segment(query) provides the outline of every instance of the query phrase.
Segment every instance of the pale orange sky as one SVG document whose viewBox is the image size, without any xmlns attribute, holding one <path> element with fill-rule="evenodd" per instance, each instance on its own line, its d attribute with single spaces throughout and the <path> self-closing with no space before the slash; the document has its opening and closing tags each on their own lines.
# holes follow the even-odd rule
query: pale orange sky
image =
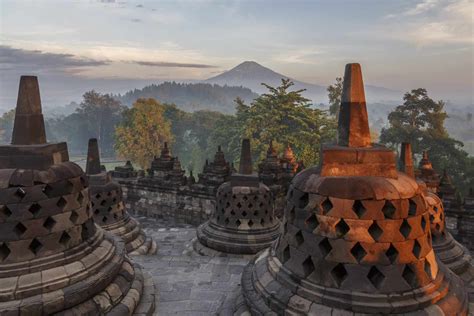
<svg viewBox="0 0 474 316">
<path fill-rule="evenodd" d="M 71 77 L 76 80 L 101 79 L 122 79 L 143 82 L 170 79 L 205 79 L 231 68 L 244 60 L 253 60 L 276 71 L 299 80 L 324 85 L 331 84 L 336 76 L 341 76 L 345 63 L 356 61 L 364 65 L 364 76 L 367 83 L 403 91 L 423 86 L 435 97 L 473 104 L 473 2 L 468 0 L 405 0 L 285 1 L 190 1 L 118 1 L 108 0 L 43 1 L 5 0 L 0 3 L 0 65 L 2 72 L 0 79 L 0 100 L 7 98 L 21 73 L 38 74 L 50 84 L 57 82 L 64 87 L 64 77 Z"/>
</svg>

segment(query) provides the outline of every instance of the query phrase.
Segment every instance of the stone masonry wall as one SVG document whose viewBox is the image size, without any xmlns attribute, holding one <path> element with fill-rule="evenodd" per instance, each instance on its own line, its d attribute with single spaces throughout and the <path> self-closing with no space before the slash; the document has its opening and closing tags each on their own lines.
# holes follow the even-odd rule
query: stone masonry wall
<svg viewBox="0 0 474 316">
<path fill-rule="evenodd" d="M 172 188 L 156 187 L 149 185 L 144 185 L 133 181 L 125 180 L 119 180 L 122 187 L 126 209 L 129 212 L 155 218 L 161 218 L 172 219 L 177 223 L 182 223 L 191 224 L 196 226 L 206 221 L 210 216 L 215 206 L 215 196 L 210 194 L 202 193 L 191 191 L 185 187 L 179 188 Z"/>
<path fill-rule="evenodd" d="M 458 222 L 458 228 L 459 234 L 457 237 L 458 240 L 472 252 L 474 252 L 474 214 L 470 213 L 460 217 L 460 219 Z"/>
</svg>

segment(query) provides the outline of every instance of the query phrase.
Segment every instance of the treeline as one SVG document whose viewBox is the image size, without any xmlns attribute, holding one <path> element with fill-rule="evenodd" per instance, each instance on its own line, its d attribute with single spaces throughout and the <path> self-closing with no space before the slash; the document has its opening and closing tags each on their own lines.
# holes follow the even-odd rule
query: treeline
<svg viewBox="0 0 474 316">
<path fill-rule="evenodd" d="M 209 110 L 185 111 L 174 104 L 154 98 L 138 98 L 130 109 L 113 96 L 90 91 L 84 94 L 83 99 L 74 113 L 45 120 L 48 141 L 67 141 L 72 155 L 85 155 L 88 138 L 94 137 L 98 139 L 102 157 L 117 157 L 132 160 L 143 168 L 147 168 L 154 156 L 159 154 L 164 140 L 170 143 L 173 155 L 179 156 L 183 168 L 199 173 L 206 159 L 212 159 L 218 145 L 222 146 L 228 160 L 238 163 L 240 142 L 243 137 L 251 137 L 254 162 L 264 158 L 268 144 L 272 140 L 275 148 L 281 152 L 287 144 L 291 145 L 297 158 L 307 166 L 316 165 L 319 161 L 319 148 L 321 143 L 334 141 L 336 136 L 336 121 L 342 84 L 340 80 L 330 90 L 331 112 L 314 108 L 302 95 L 302 90 L 294 91 L 290 80 L 283 80 L 279 87 L 266 86 L 268 91 L 249 102 L 238 97 L 233 101 L 234 115 Z M 434 167 L 439 172 L 446 168 L 463 194 L 474 186 L 474 158 L 463 149 L 463 143 L 451 137 L 445 127 L 447 118 L 444 101 L 432 101 L 425 89 L 415 89 L 405 94 L 403 104 L 399 105 L 388 115 L 387 124 L 379 123 L 380 135 L 372 135 L 374 141 L 379 141 L 397 150 L 402 142 L 408 141 L 412 143 L 416 161 L 421 158 L 422 151 L 428 150 Z M 12 109 L 0 118 L 0 142 L 9 144 L 13 123 L 14 113 Z M 472 123 L 472 115 L 465 119 Z"/>
<path fill-rule="evenodd" d="M 181 109 L 190 112 L 204 109 L 218 111 L 224 113 L 233 113 L 234 109 L 234 100 L 239 97 L 247 102 L 249 102 L 259 96 L 248 88 L 232 86 L 201 83 L 187 83 L 165 82 L 159 85 L 153 84 L 140 89 L 134 89 L 122 95 L 113 96 L 124 104 L 130 106 L 139 98 L 153 98 L 163 103 L 172 104 L 178 104 Z"/>
<path fill-rule="evenodd" d="M 147 168 L 154 155 L 159 155 L 160 145 L 165 141 L 172 144 L 173 154 L 178 155 L 183 166 L 188 169 L 199 172 L 207 158 L 212 158 L 218 146 L 222 146 L 228 160 L 234 162 L 238 162 L 241 139 L 245 137 L 252 138 L 252 150 L 254 161 L 260 161 L 264 156 L 271 140 L 275 148 L 281 152 L 288 144 L 292 146 L 297 158 L 307 165 L 317 164 L 319 157 L 319 151 L 314 149 L 319 147 L 322 142 L 334 140 L 336 128 L 335 119 L 322 110 L 312 108 L 310 101 L 301 96 L 302 90 L 290 91 L 293 83 L 285 79 L 279 87 L 266 86 L 269 92 L 258 97 L 249 104 L 239 97 L 235 101 L 235 114 L 231 115 L 212 111 L 198 111 L 191 113 L 180 110 L 174 105 L 163 103 L 151 98 L 140 98 L 128 109 L 123 112 L 123 120 L 116 129 L 116 146 L 118 155 L 136 162 L 143 168 Z"/>
</svg>

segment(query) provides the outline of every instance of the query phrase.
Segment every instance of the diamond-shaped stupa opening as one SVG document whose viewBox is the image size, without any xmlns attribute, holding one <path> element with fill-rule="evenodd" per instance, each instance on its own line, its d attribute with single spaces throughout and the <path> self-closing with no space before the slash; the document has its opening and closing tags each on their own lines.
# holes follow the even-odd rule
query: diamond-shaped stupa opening
<svg viewBox="0 0 474 316">
<path fill-rule="evenodd" d="M 409 236 L 412 229 L 410 225 L 406 219 L 404 219 L 401 225 L 399 230 L 402 235 L 406 238 Z"/>
<path fill-rule="evenodd" d="M 304 238 L 301 230 L 299 230 L 295 235 L 295 240 L 297 245 L 299 246 L 304 243 Z"/>
<path fill-rule="evenodd" d="M 391 201 L 387 200 L 384 205 L 382 209 L 383 215 L 384 213 L 385 218 L 389 219 L 393 219 L 395 215 L 396 211 L 396 208 Z"/>
<path fill-rule="evenodd" d="M 321 204 L 322 209 L 323 213 L 323 214 L 327 214 L 333 207 L 333 205 L 329 198 L 326 198 Z"/>
<path fill-rule="evenodd" d="M 4 261 L 8 257 L 11 252 L 11 251 L 5 242 L 0 245 L 0 261 Z"/>
<path fill-rule="evenodd" d="M 359 262 L 365 257 L 367 253 L 360 243 L 358 241 L 351 249 L 351 253 L 358 262 Z"/>
<path fill-rule="evenodd" d="M 399 253 L 397 249 L 395 248 L 393 244 L 390 244 L 390 246 L 385 253 L 387 257 L 393 265 L 393 263 L 395 263 L 398 257 Z"/>
<path fill-rule="evenodd" d="M 312 232 L 318 227 L 319 223 L 319 222 L 316 215 L 313 212 L 305 221 L 305 225 L 307 229 L 311 232 Z"/>
<path fill-rule="evenodd" d="M 315 268 L 314 264 L 312 260 L 311 256 L 308 256 L 303 262 L 302 264 L 304 276 L 306 278 L 312 273 L 314 272 Z"/>
<path fill-rule="evenodd" d="M 38 240 L 35 237 L 31 242 L 29 246 L 30 251 L 34 254 L 37 255 L 42 248 L 43 248 L 43 244 Z"/>
<path fill-rule="evenodd" d="M 371 283 L 375 288 L 380 289 L 382 286 L 385 279 L 385 277 L 383 273 L 375 266 L 372 266 L 367 275 L 367 277 Z"/>
<path fill-rule="evenodd" d="M 379 226 L 376 221 L 373 221 L 373 222 L 369 228 L 368 231 L 372 238 L 376 241 L 378 241 L 381 236 L 382 236 L 383 232 L 383 231 Z"/>
<path fill-rule="evenodd" d="M 339 222 L 336 224 L 335 229 L 336 234 L 338 237 L 342 237 L 346 235 L 349 232 L 350 228 L 344 220 L 344 219 L 341 218 Z"/>
<path fill-rule="evenodd" d="M 365 214 L 367 210 L 366 209 L 360 200 L 356 200 L 353 205 L 353 210 L 359 218 L 362 218 L 364 214 Z"/>
<path fill-rule="evenodd" d="M 330 243 L 328 237 L 327 239 L 326 237 L 322 239 L 318 245 L 318 246 L 323 257 L 326 257 L 331 251 L 333 249 Z"/>
<path fill-rule="evenodd" d="M 416 274 L 411 267 L 407 264 L 404 269 L 402 275 L 403 279 L 413 288 L 416 288 L 418 285 L 418 280 Z"/>
<path fill-rule="evenodd" d="M 331 275 L 338 287 L 340 287 L 348 275 L 347 271 L 342 263 L 338 263 L 331 271 Z"/>
</svg>

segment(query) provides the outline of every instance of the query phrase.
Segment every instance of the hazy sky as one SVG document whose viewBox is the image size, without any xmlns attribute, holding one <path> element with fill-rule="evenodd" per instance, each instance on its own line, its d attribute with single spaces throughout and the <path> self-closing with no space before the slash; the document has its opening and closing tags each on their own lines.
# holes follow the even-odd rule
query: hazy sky
<svg viewBox="0 0 474 316">
<path fill-rule="evenodd" d="M 19 73 L 38 74 L 50 84 L 56 82 L 59 88 L 65 80 L 102 79 L 145 79 L 149 80 L 174 79 L 204 79 L 222 72 L 246 60 L 253 60 L 276 71 L 302 81 L 326 85 L 342 74 L 345 63 L 356 61 L 362 63 L 366 83 L 403 91 L 424 86 L 433 97 L 472 102 L 474 53 L 473 48 L 473 1 L 423 0 L 267 1 L 188 1 L 178 0 L 168 1 L 82 0 L 69 1 L 63 0 L 49 1 L 0 0 L 0 93 L 3 100 L 17 84 Z"/>
</svg>

